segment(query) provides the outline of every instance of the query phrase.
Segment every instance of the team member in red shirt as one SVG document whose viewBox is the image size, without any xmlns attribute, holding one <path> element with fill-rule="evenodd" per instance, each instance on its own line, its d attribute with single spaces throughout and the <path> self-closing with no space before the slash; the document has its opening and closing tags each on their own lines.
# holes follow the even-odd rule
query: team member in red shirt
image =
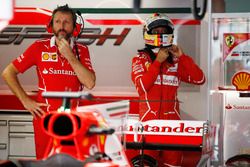
<svg viewBox="0 0 250 167">
<path fill-rule="evenodd" d="M 155 119 L 176 120 L 180 120 L 179 103 L 177 97 L 177 91 L 181 81 L 198 85 L 205 83 L 205 77 L 202 71 L 194 62 L 191 57 L 187 56 L 178 45 L 173 44 L 173 36 L 174 26 L 171 20 L 165 15 L 156 13 L 150 17 L 145 21 L 144 32 L 144 38 L 146 46 L 145 48 L 139 51 L 137 56 L 132 59 L 132 80 L 134 83 L 139 94 L 139 97 L 141 101 L 139 105 L 139 111 L 140 121 L 145 121 Z M 176 151 L 152 152 L 148 153 L 158 161 L 158 166 L 181 166 L 181 153 Z"/>
<path fill-rule="evenodd" d="M 47 144 L 46 135 L 41 130 L 40 117 L 49 111 L 56 111 L 63 101 L 56 99 L 46 99 L 41 96 L 41 93 L 47 91 L 80 91 L 84 86 L 91 90 L 95 84 L 95 74 L 92 68 L 89 54 L 88 47 L 82 44 L 74 42 L 73 33 L 76 32 L 76 21 L 77 17 L 74 11 L 66 5 L 60 6 L 55 9 L 52 14 L 52 18 L 49 26 L 51 27 L 54 34 L 53 38 L 39 40 L 35 41 L 28 49 L 5 68 L 2 75 L 8 85 L 12 91 L 18 98 L 26 109 L 33 115 L 34 130 L 35 134 L 36 154 L 38 159 L 42 158 Z M 17 76 L 19 73 L 23 73 L 32 66 L 36 66 L 36 69 L 38 77 L 38 95 L 36 101 L 30 98 L 22 87 L 18 80 Z"/>
</svg>

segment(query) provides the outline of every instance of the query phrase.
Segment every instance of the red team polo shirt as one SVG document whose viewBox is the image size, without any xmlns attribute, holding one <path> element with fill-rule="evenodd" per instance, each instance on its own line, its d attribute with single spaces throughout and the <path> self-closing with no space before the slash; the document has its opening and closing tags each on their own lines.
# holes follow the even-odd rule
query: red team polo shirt
<svg viewBox="0 0 250 167">
<path fill-rule="evenodd" d="M 38 81 L 39 89 L 37 102 L 44 102 L 51 105 L 47 109 L 47 111 L 56 110 L 61 106 L 62 100 L 58 99 L 45 99 L 40 95 L 44 91 L 78 91 L 82 90 L 82 86 L 71 66 L 68 62 L 59 52 L 55 43 L 55 35 L 50 39 L 38 40 L 31 45 L 26 51 L 12 62 L 19 72 L 23 73 L 32 66 L 35 65 L 38 77 Z M 74 53 L 83 65 L 91 71 L 94 72 L 91 64 L 88 47 L 82 44 L 76 43 L 79 52 L 79 56 L 76 55 L 76 48 L 73 44 L 73 40 L 70 43 Z"/>
</svg>

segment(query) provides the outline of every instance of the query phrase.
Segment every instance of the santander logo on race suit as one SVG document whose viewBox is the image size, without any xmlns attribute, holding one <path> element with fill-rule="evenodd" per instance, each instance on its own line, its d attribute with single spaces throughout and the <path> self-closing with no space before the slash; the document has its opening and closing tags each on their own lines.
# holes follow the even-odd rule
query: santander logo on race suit
<svg viewBox="0 0 250 167">
<path fill-rule="evenodd" d="M 179 86 L 180 82 L 179 83 L 178 77 L 171 75 L 163 75 L 162 78 L 163 79 L 162 82 L 163 86 L 164 85 Z M 159 74 L 155 82 L 155 84 L 159 84 L 160 86 L 161 82 L 161 77 Z"/>
</svg>

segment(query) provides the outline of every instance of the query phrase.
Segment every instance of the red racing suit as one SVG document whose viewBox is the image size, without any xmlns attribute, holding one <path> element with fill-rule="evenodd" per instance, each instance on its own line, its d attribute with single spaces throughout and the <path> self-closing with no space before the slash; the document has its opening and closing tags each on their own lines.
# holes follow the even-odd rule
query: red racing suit
<svg viewBox="0 0 250 167">
<path fill-rule="evenodd" d="M 49 104 L 48 108 L 44 108 L 45 111 L 56 111 L 60 107 L 62 103 L 62 99 L 46 99 L 41 96 L 42 92 L 47 91 L 80 91 L 83 87 L 77 77 L 71 66 L 68 62 L 59 52 L 55 43 L 55 35 L 50 39 L 38 40 L 31 45 L 23 54 L 18 57 L 12 62 L 19 72 L 23 73 L 32 66 L 36 66 L 36 69 L 38 77 L 38 92 L 37 101 L 40 102 Z M 35 137 L 36 153 L 38 159 L 42 158 L 47 145 L 47 141 L 48 137 L 41 129 L 41 119 L 36 117 L 33 121 Z M 69 42 L 74 53 L 77 57 L 80 62 L 88 69 L 93 72 L 89 54 L 88 47 L 82 44 L 77 43 L 74 44 L 73 39 Z M 76 54 L 76 47 L 78 50 L 79 55 Z"/>
<path fill-rule="evenodd" d="M 179 58 L 175 58 L 173 65 L 166 62 L 161 63 L 157 61 L 152 62 L 150 56 L 145 52 L 140 52 L 137 56 L 133 58 L 132 63 L 132 80 L 136 87 L 140 99 L 139 106 L 139 113 L 140 121 L 145 121 L 154 119 L 175 120 L 180 120 L 179 103 L 177 97 L 177 91 L 181 81 L 198 85 L 202 85 L 205 81 L 205 77 L 202 70 L 195 64 L 191 57 L 183 54 Z M 162 166 L 167 165 L 179 165 L 182 158 L 176 159 L 173 157 L 181 157 L 181 153 L 174 151 L 164 151 L 166 156 L 160 158 L 156 156 L 160 153 L 152 152 L 148 153 L 155 158 L 160 161 L 164 160 Z M 174 155 L 168 156 L 170 154 Z"/>
</svg>

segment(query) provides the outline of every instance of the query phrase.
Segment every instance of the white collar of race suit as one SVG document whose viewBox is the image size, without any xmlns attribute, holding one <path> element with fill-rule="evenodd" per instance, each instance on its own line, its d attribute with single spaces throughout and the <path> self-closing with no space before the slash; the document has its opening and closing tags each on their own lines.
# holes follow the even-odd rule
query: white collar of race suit
<svg viewBox="0 0 250 167">
<path fill-rule="evenodd" d="M 52 36 L 50 42 L 50 47 L 56 46 L 56 36 Z M 73 50 L 73 48 L 74 40 L 71 36 L 70 41 L 70 45 Z"/>
</svg>

